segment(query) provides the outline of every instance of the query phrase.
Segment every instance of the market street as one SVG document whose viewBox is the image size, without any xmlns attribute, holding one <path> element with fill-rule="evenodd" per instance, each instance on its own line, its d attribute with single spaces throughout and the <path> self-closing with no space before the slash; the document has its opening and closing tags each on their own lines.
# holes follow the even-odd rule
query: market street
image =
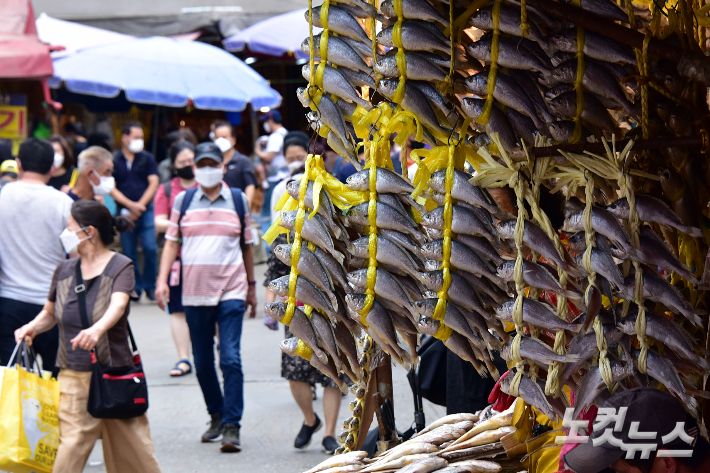
<svg viewBox="0 0 710 473">
<path fill-rule="evenodd" d="M 168 316 L 153 303 L 140 302 L 132 304 L 130 320 L 141 353 L 149 384 L 150 406 L 148 413 L 155 450 L 163 472 L 228 472 L 235 471 L 296 473 L 305 471 L 326 458 L 321 445 L 323 429 L 314 435 L 311 445 L 303 451 L 293 449 L 293 442 L 303 420 L 285 380 L 280 377 L 280 351 L 278 346 L 283 337 L 283 325 L 276 332 L 267 329 L 262 322 L 264 289 L 261 283 L 266 264 L 255 267 L 260 309 L 257 319 L 245 319 L 242 340 L 242 356 L 245 375 L 245 411 L 242 426 L 242 452 L 237 454 L 219 453 L 220 442 L 208 444 L 200 443 L 200 436 L 208 419 L 201 393 L 194 373 L 181 378 L 169 378 L 168 371 L 177 360 L 170 332 Z M 393 372 L 395 408 L 398 430 L 405 431 L 413 420 L 412 394 L 403 369 L 395 365 Z M 98 442 L 84 471 L 94 473 L 105 471 Z M 434 405 L 424 400 L 426 418 L 429 423 L 445 414 L 445 408 Z M 341 431 L 341 422 L 350 416 L 348 404 L 355 397 L 348 392 L 341 405 L 336 434 Z M 322 418 L 322 388 L 318 385 L 318 400 L 313 404 L 317 414 Z"/>
</svg>

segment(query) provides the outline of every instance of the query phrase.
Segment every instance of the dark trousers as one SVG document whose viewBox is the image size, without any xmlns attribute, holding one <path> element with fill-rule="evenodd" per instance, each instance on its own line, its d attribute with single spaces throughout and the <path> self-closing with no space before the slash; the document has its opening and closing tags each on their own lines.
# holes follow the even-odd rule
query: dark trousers
<svg viewBox="0 0 710 473">
<path fill-rule="evenodd" d="M 134 263 L 136 282 L 136 291 L 139 295 L 142 290 L 155 290 L 157 271 L 157 243 L 155 231 L 153 203 L 151 203 L 146 210 L 136 222 L 133 231 L 121 234 L 121 242 L 123 253 L 130 258 Z M 141 273 L 138 257 L 138 241 L 139 237 L 143 251 L 144 261 L 143 270 Z"/>
<path fill-rule="evenodd" d="M 6 298 L 0 298 L 0 365 L 6 366 L 16 345 L 14 334 L 15 330 L 32 321 L 43 309 L 42 305 L 32 304 Z M 57 377 L 58 371 L 55 366 L 58 349 L 58 329 L 56 326 L 50 330 L 35 337 L 32 346 L 36 354 L 40 355 L 42 359 L 42 369 L 53 372 L 53 376 Z"/>
<path fill-rule="evenodd" d="M 246 303 L 241 300 L 229 300 L 220 302 L 217 306 L 184 306 L 191 339 L 196 373 L 209 414 L 221 413 L 223 424 L 233 424 L 239 427 L 243 412 L 244 396 L 244 381 L 240 351 L 243 317 Z M 220 386 L 215 365 L 214 347 L 215 323 L 219 326 L 220 348 L 219 352 L 220 366 L 224 381 L 224 396 Z"/>
</svg>

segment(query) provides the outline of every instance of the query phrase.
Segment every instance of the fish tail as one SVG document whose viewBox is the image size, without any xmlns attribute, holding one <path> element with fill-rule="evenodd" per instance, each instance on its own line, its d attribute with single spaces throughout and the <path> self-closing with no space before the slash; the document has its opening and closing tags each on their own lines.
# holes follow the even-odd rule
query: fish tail
<svg viewBox="0 0 710 473">
<path fill-rule="evenodd" d="M 683 400 L 683 401 L 690 411 L 692 416 L 696 417 L 698 414 L 699 405 L 696 399 L 691 396 L 692 395 L 686 394 L 681 396 Z M 683 393 L 679 393 L 677 394 L 681 394 Z"/>
<path fill-rule="evenodd" d="M 336 313 L 337 312 L 339 308 L 337 299 L 335 295 L 336 294 L 330 293 L 332 294 L 328 294 L 329 299 L 333 307 L 333 309 Z"/>
<path fill-rule="evenodd" d="M 577 363 L 582 360 L 579 354 L 568 354 L 563 356 L 565 358 L 564 362 L 569 363 Z"/>
<path fill-rule="evenodd" d="M 704 237 L 703 233 L 701 229 L 695 227 L 683 226 L 683 227 L 679 229 L 691 237 L 699 238 L 703 238 Z"/>
<path fill-rule="evenodd" d="M 338 251 L 334 249 L 331 249 L 333 250 L 329 251 L 334 258 L 342 265 L 344 261 L 345 258 L 343 254 Z"/>
<path fill-rule="evenodd" d="M 325 352 L 324 352 L 317 347 L 313 347 L 316 348 L 313 350 L 318 359 L 323 365 L 327 365 L 328 363 L 328 357 Z"/>
<path fill-rule="evenodd" d="M 685 388 L 686 391 L 689 395 L 699 397 L 705 399 L 710 399 L 710 392 L 703 390 L 691 388 Z"/>
</svg>

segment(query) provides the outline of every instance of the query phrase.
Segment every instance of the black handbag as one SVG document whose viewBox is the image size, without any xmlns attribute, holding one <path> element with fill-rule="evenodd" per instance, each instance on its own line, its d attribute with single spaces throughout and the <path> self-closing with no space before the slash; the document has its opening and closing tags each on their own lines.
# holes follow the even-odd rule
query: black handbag
<svg viewBox="0 0 710 473">
<path fill-rule="evenodd" d="M 95 348 L 91 350 L 92 373 L 88 403 L 88 411 L 94 418 L 121 419 L 129 419 L 143 415 L 148 407 L 148 393 L 146 380 L 139 353 L 129 324 L 128 330 L 134 362 L 133 366 L 115 367 L 106 366 L 98 362 Z M 80 258 L 76 265 L 75 287 L 83 329 L 88 329 L 91 325 L 88 318 L 86 303 L 86 287 L 81 276 Z"/>
</svg>

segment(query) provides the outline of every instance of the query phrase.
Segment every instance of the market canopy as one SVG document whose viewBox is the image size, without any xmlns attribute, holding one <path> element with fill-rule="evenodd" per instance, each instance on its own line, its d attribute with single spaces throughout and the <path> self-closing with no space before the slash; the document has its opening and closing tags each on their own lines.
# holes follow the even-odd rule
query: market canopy
<svg viewBox="0 0 710 473">
<path fill-rule="evenodd" d="M 114 99 L 122 89 L 130 102 L 176 107 L 186 107 L 191 100 L 195 108 L 211 110 L 243 111 L 250 102 L 255 109 L 263 107 L 279 107 L 282 98 L 262 76 L 231 54 L 219 48 L 203 43 L 182 41 L 161 37 L 152 37 L 101 46 L 80 51 L 71 56 L 54 60 L 55 74 L 49 81 L 52 88 L 59 88 L 63 83 L 70 92 Z"/>
<path fill-rule="evenodd" d="M 299 58 L 305 58 L 309 56 L 301 51 L 300 46 L 304 39 L 309 36 L 309 27 L 308 22 L 304 20 L 305 9 L 299 9 L 294 11 L 273 17 L 255 24 L 224 40 L 223 45 L 229 51 L 242 51 L 246 46 L 251 52 L 275 56 L 280 56 L 290 53 Z M 320 32 L 322 28 L 314 28 L 314 33 Z"/>
<path fill-rule="evenodd" d="M 41 78 L 51 76 L 53 71 L 49 48 L 38 39 L 34 21 L 34 15 L 31 3 L 26 0 L 9 0 L 2 2 L 2 18 L 0 18 L 0 78 Z"/>
<path fill-rule="evenodd" d="M 133 39 L 135 37 L 89 26 L 83 25 L 79 23 L 63 20 L 51 17 L 45 13 L 41 13 L 35 22 L 38 35 L 41 41 L 55 47 L 60 47 L 65 49 L 52 52 L 53 59 L 73 54 L 82 49 L 121 42 Z"/>
</svg>

